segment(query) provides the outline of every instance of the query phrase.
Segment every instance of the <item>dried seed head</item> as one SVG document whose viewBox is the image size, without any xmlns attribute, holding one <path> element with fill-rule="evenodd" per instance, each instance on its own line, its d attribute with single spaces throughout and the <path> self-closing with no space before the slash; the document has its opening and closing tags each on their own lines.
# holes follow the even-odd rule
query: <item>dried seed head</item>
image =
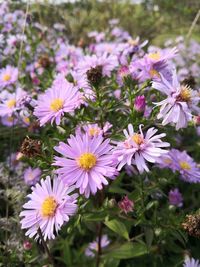
<svg viewBox="0 0 200 267">
<path fill-rule="evenodd" d="M 200 214 L 195 214 L 197 215 L 186 215 L 186 219 L 185 220 L 182 224 L 183 228 L 187 231 L 189 235 L 199 238 L 200 238 Z"/>
<path fill-rule="evenodd" d="M 87 74 L 87 78 L 89 82 L 93 85 L 98 85 L 100 82 L 102 78 L 102 66 L 97 66 L 94 68 L 90 68 L 92 69 L 88 70 L 86 74 Z"/>
<path fill-rule="evenodd" d="M 41 154 L 41 141 L 32 139 L 28 137 L 26 137 L 23 142 L 21 146 L 20 151 L 22 154 L 30 158 Z"/>
<path fill-rule="evenodd" d="M 48 55 L 44 55 L 40 57 L 38 61 L 38 64 L 44 68 L 48 68 L 49 67 L 51 63 L 49 58 Z"/>
</svg>

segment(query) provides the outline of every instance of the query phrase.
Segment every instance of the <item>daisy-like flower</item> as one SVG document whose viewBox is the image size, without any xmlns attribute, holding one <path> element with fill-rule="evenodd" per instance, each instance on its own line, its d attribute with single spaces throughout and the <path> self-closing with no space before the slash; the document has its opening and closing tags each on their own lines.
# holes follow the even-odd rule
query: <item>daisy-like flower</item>
<svg viewBox="0 0 200 267">
<path fill-rule="evenodd" d="M 188 155 L 186 151 L 180 151 L 176 149 L 172 149 L 170 155 L 173 163 L 172 168 L 175 172 L 176 171 L 180 172 L 181 176 L 181 180 L 182 179 L 187 182 L 194 183 L 200 183 L 200 168 L 198 167 L 197 166 L 196 162 L 194 162 L 193 158 L 192 158 Z"/>
<path fill-rule="evenodd" d="M 186 257 L 185 261 L 184 262 L 183 267 L 200 267 L 200 263 L 199 260 L 196 260 L 193 258 Z"/>
<path fill-rule="evenodd" d="M 15 83 L 17 81 L 18 75 L 18 69 L 9 65 L 6 66 L 6 67 L 0 70 L 0 87 L 3 88 L 10 85 Z"/>
<path fill-rule="evenodd" d="M 198 111 L 199 108 L 197 106 L 199 102 L 199 98 L 198 93 L 192 90 L 189 86 L 179 84 L 176 73 L 174 70 L 172 80 L 172 84 L 167 81 L 161 74 L 161 82 L 153 82 L 152 87 L 163 93 L 167 95 L 167 98 L 160 102 L 155 104 L 157 106 L 161 106 L 158 116 L 157 115 L 158 119 L 163 119 L 162 125 L 166 125 L 170 123 L 175 124 L 176 130 L 187 127 L 188 121 L 192 120 L 191 110 Z"/>
<path fill-rule="evenodd" d="M 109 144 L 110 140 L 108 139 L 104 140 L 102 135 L 98 135 L 91 138 L 86 134 L 76 133 L 75 137 L 72 134 L 68 140 L 68 144 L 61 142 L 58 144 L 60 145 L 53 148 L 65 158 L 61 157 L 55 156 L 55 161 L 53 165 L 61 167 L 57 171 L 57 173 L 64 182 L 65 184 L 70 185 L 76 184 L 76 188 L 79 188 L 80 194 L 84 194 L 88 199 L 90 193 L 95 194 L 98 188 L 100 190 L 104 187 L 102 186 L 108 184 L 107 178 L 113 179 L 115 174 L 117 174 L 113 158 L 112 151 L 113 147 Z"/>
<path fill-rule="evenodd" d="M 83 74 L 85 74 L 92 69 L 96 69 L 97 67 L 101 68 L 102 74 L 103 76 L 107 76 L 109 77 L 111 76 L 111 72 L 118 66 L 118 61 L 116 56 L 111 55 L 107 55 L 107 53 L 104 53 L 104 54 L 98 57 L 95 55 L 90 56 L 86 55 L 81 61 L 78 65 L 78 71 Z"/>
<path fill-rule="evenodd" d="M 34 169 L 30 167 L 26 168 L 28 169 L 25 169 L 24 174 L 24 180 L 27 185 L 35 185 L 40 179 L 41 173 L 41 169 L 39 168 L 34 168 Z"/>
<path fill-rule="evenodd" d="M 7 92 L 2 100 L 1 99 L 0 106 L 0 116 L 4 117 L 5 116 L 11 117 L 15 111 L 19 110 L 20 109 L 24 106 L 22 102 L 22 98 L 23 100 L 27 95 L 27 93 L 20 88 L 17 88 L 16 92 L 14 93 L 9 93 Z"/>
<path fill-rule="evenodd" d="M 103 135 L 107 133 L 105 132 L 109 132 L 108 131 L 112 126 L 113 125 L 108 122 L 105 123 L 103 128 L 99 127 L 98 124 L 87 124 L 78 126 L 76 130 L 77 133 L 81 133 L 83 130 L 83 132 L 88 134 L 91 138 L 92 137 L 100 135 Z"/>
<path fill-rule="evenodd" d="M 134 164 L 137 168 L 140 173 L 144 171 L 149 171 L 146 161 L 153 163 L 155 163 L 160 156 L 168 152 L 168 151 L 162 148 L 171 146 L 170 144 L 161 140 L 161 138 L 167 135 L 164 133 L 157 135 L 155 135 L 158 130 L 152 127 L 147 131 L 144 136 L 142 129 L 142 125 L 139 126 L 139 133 L 135 133 L 132 125 L 130 123 L 128 126 L 128 131 L 124 129 L 124 134 L 126 138 L 124 141 L 117 143 L 117 147 L 115 149 L 114 154 L 117 158 L 119 164 L 118 166 L 118 170 L 121 170 L 123 166 L 128 165 Z"/>
<path fill-rule="evenodd" d="M 38 118 L 40 122 L 40 126 L 42 126 L 48 122 L 49 122 L 50 120 L 51 124 L 55 121 L 57 125 L 59 125 L 61 121 L 62 116 L 64 116 L 64 113 L 73 113 L 75 109 L 79 107 L 80 105 L 80 94 L 77 87 L 76 89 L 73 85 L 74 84 L 69 83 L 62 75 L 58 75 L 51 88 L 50 88 L 43 94 L 39 96 L 34 112 L 34 115 Z"/>
<path fill-rule="evenodd" d="M 75 189 L 72 187 L 70 188 L 64 185 L 62 181 L 59 178 L 55 177 L 53 181 L 53 186 L 52 186 L 50 177 L 48 175 L 45 180 L 41 179 L 41 184 L 37 183 L 32 189 L 32 193 L 28 195 L 29 201 L 23 205 L 24 210 L 20 213 L 20 217 L 24 217 L 21 220 L 21 229 L 28 229 L 25 235 L 31 237 L 29 238 L 35 237 L 35 239 L 39 239 L 38 231 L 39 227 L 44 237 L 44 240 L 49 239 L 55 239 L 54 229 L 57 234 L 64 222 L 68 222 L 70 216 L 74 215 L 77 209 L 76 199 L 78 195 L 76 194 L 68 195 Z"/>
<path fill-rule="evenodd" d="M 95 257 L 95 252 L 98 252 L 99 248 L 98 250 L 98 237 L 96 240 L 88 244 L 90 245 L 87 247 L 85 251 L 85 255 L 89 257 Z M 105 248 L 106 247 L 110 244 L 110 240 L 108 239 L 107 235 L 103 235 L 101 239 L 101 248 Z"/>
</svg>

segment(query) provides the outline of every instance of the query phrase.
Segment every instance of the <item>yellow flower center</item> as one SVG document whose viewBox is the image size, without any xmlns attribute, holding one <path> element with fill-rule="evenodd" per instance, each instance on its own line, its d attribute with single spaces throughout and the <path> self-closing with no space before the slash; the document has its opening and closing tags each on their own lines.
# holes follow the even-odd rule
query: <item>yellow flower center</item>
<svg viewBox="0 0 200 267">
<path fill-rule="evenodd" d="M 192 91 L 190 87 L 188 86 L 182 86 L 181 89 L 180 96 L 179 96 L 181 100 L 187 102 L 191 100 L 191 93 Z"/>
<path fill-rule="evenodd" d="M 144 140 L 140 134 L 134 134 L 132 137 L 132 139 L 136 144 L 141 145 L 144 141 Z"/>
<path fill-rule="evenodd" d="M 16 104 L 16 100 L 15 99 L 12 99 L 8 100 L 6 104 L 8 108 L 13 108 Z"/>
<path fill-rule="evenodd" d="M 92 136 L 100 134 L 99 133 L 99 129 L 97 128 L 90 128 L 89 131 L 89 135 Z"/>
<path fill-rule="evenodd" d="M 7 82 L 8 81 L 11 79 L 11 75 L 9 74 L 4 74 L 3 77 L 3 81 Z"/>
<path fill-rule="evenodd" d="M 83 153 L 77 160 L 78 165 L 83 169 L 87 171 L 88 171 L 95 166 L 97 160 L 96 156 L 92 153 Z"/>
<path fill-rule="evenodd" d="M 24 117 L 23 120 L 25 123 L 29 124 L 30 122 L 30 118 L 28 117 Z"/>
<path fill-rule="evenodd" d="M 161 57 L 160 53 L 158 52 L 154 53 L 149 53 L 148 56 L 150 59 L 155 60 L 159 60 Z"/>
<path fill-rule="evenodd" d="M 155 77 L 160 77 L 160 76 L 159 72 L 154 69 L 151 69 L 149 72 L 149 73 L 152 78 Z"/>
<path fill-rule="evenodd" d="M 191 170 L 191 166 L 185 161 L 180 161 L 179 163 L 181 168 L 184 170 Z"/>
<path fill-rule="evenodd" d="M 47 197 L 42 204 L 41 213 L 43 217 L 52 217 L 55 213 L 57 207 L 57 203 L 55 199 L 51 196 L 49 197 Z"/>
<path fill-rule="evenodd" d="M 55 112 L 56 112 L 63 108 L 64 101 L 62 99 L 58 98 L 57 98 L 53 100 L 50 105 L 50 109 Z"/>
</svg>

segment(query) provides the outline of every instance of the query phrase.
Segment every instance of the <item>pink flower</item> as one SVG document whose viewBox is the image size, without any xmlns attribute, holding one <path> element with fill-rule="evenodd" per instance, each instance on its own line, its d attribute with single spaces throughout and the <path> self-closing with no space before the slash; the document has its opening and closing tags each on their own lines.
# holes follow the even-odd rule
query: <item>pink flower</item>
<svg viewBox="0 0 200 267">
<path fill-rule="evenodd" d="M 64 115 L 64 113 L 73 113 L 75 109 L 79 107 L 81 102 L 80 99 L 80 94 L 77 87 L 76 89 L 73 85 L 74 84 L 69 83 L 62 75 L 58 75 L 54 82 L 52 87 L 48 89 L 45 93 L 39 96 L 36 107 L 35 106 L 34 115 L 38 118 L 40 122 L 40 126 L 42 126 L 48 122 L 50 121 L 52 125 L 55 119 L 56 125 L 60 125 L 61 119 Z"/>
<path fill-rule="evenodd" d="M 121 210 L 122 211 L 126 213 L 127 214 L 128 212 L 132 212 L 134 207 L 134 205 L 133 201 L 132 201 L 127 197 L 129 196 L 125 196 L 118 204 L 118 205 Z"/>
<path fill-rule="evenodd" d="M 28 250 L 27 251 L 31 249 L 32 248 L 32 244 L 27 240 L 25 242 L 24 240 L 23 246 L 24 250 Z"/>
<path fill-rule="evenodd" d="M 96 135 L 91 138 L 86 134 L 78 134 L 77 132 L 75 136 L 71 135 L 67 140 L 68 144 L 60 142 L 58 147 L 53 148 L 58 152 L 65 157 L 59 157 L 55 156 L 53 165 L 61 167 L 56 171 L 65 184 L 70 185 L 76 184 L 76 188 L 79 188 L 80 194 L 84 194 L 88 198 L 91 193 L 96 195 L 97 189 L 101 190 L 103 186 L 108 184 L 107 178 L 113 179 L 115 174 L 117 173 L 114 162 L 112 152 L 113 148 L 110 144 L 110 139 L 103 140 L 105 139 L 100 135 Z"/>
<path fill-rule="evenodd" d="M 24 210 L 20 213 L 20 217 L 24 217 L 21 220 L 21 229 L 28 229 L 25 235 L 31 237 L 29 238 L 35 237 L 35 239 L 39 239 L 38 231 L 39 227 L 44 237 L 44 240 L 49 239 L 55 239 L 54 230 L 55 230 L 57 234 L 61 227 L 64 223 L 69 221 L 69 217 L 75 214 L 77 208 L 76 199 L 78 195 L 76 194 L 68 195 L 75 189 L 72 187 L 70 188 L 64 185 L 62 181 L 59 178 L 55 177 L 53 181 L 53 186 L 52 186 L 50 177 L 48 175 L 45 180 L 41 179 L 41 184 L 37 183 L 32 189 L 32 193 L 28 195 L 29 201 L 23 205 Z"/>
<path fill-rule="evenodd" d="M 114 151 L 114 154 L 117 158 L 119 164 L 118 166 L 118 170 L 122 170 L 120 169 L 127 164 L 130 165 L 132 164 L 135 165 L 140 173 L 144 171 L 150 171 L 145 161 L 155 163 L 159 157 L 168 152 L 162 147 L 169 147 L 169 143 L 161 141 L 161 138 L 167 135 L 163 133 L 155 136 L 155 134 L 158 130 L 154 128 L 150 128 L 144 136 L 141 127 L 142 125 L 139 126 L 140 133 L 135 133 L 132 125 L 130 123 L 128 126 L 128 131 L 124 129 L 124 133 L 126 138 L 124 141 L 116 143 L 118 144 Z"/>
<path fill-rule="evenodd" d="M 134 105 L 135 110 L 139 112 L 143 112 L 145 111 L 146 103 L 145 97 L 143 94 L 142 96 L 138 96 L 135 98 Z"/>
</svg>

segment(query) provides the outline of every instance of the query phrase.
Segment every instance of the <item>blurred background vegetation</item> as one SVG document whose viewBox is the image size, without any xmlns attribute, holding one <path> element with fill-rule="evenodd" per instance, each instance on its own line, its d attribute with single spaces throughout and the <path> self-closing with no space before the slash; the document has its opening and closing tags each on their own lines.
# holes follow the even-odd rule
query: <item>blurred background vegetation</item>
<svg viewBox="0 0 200 267">
<path fill-rule="evenodd" d="M 50 4 L 56 2 L 55 0 L 50 3 L 48 0 L 42 2 L 34 1 L 31 2 L 30 10 L 33 20 L 39 19 L 40 23 L 50 26 L 56 22 L 63 23 L 66 27 L 66 31 L 69 35 L 71 40 L 76 44 L 78 43 L 80 39 L 85 39 L 88 32 L 93 30 L 104 31 L 107 29 L 109 19 L 115 18 L 119 18 L 120 22 L 119 26 L 122 27 L 135 37 L 140 36 L 142 40 L 147 39 L 152 43 L 158 45 L 162 45 L 167 38 L 173 38 L 178 36 L 176 35 L 187 35 L 190 27 L 200 7 L 200 0 L 141 0 L 140 4 L 135 4 L 135 0 L 107 0 L 103 1 L 91 0 L 82 0 L 72 3 L 68 2 L 60 4 Z M 198 20 L 192 35 L 193 38 L 200 40 L 200 20 Z M 13 1 L 13 8 L 16 8 L 16 5 L 22 5 L 21 1 Z"/>
</svg>

